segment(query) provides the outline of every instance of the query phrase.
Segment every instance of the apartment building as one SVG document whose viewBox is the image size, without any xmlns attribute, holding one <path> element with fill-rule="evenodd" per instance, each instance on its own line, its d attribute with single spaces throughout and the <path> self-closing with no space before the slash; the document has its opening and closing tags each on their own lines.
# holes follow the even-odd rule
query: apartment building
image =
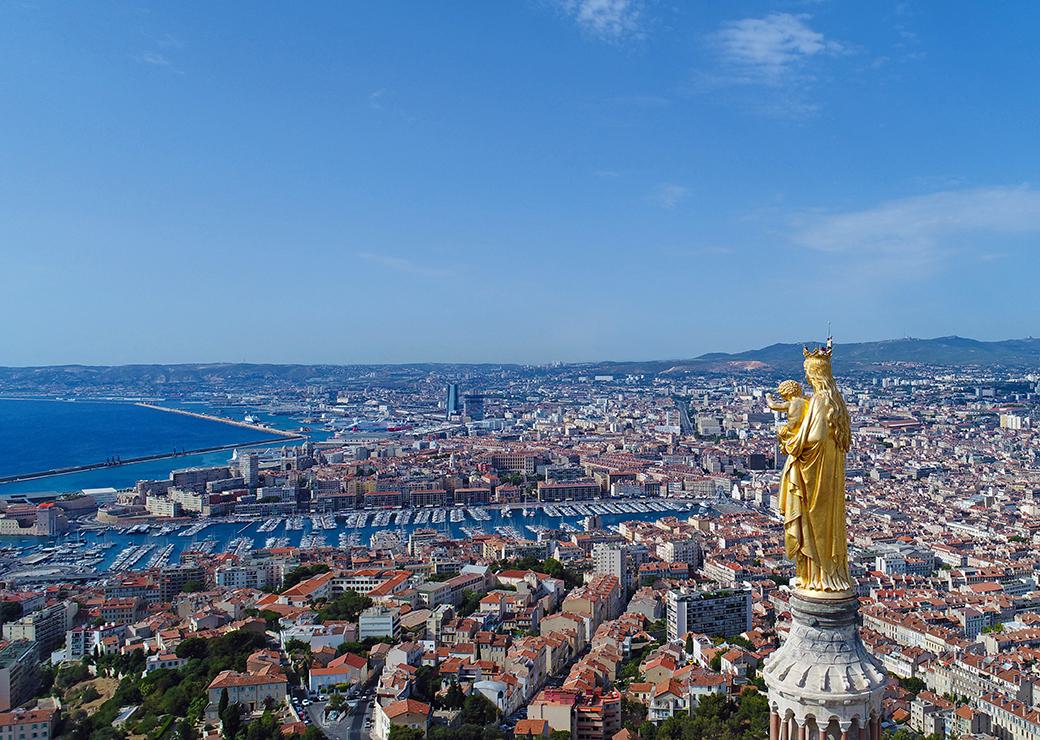
<svg viewBox="0 0 1040 740">
<path fill-rule="evenodd" d="M 227 670 L 218 674 L 208 686 L 208 697 L 209 703 L 206 710 L 207 718 L 216 719 L 221 693 L 226 690 L 231 704 L 239 704 L 248 712 L 260 711 L 269 703 L 280 704 L 285 701 L 287 685 L 286 677 L 277 670 L 249 673 L 239 673 L 235 671 Z"/>
<path fill-rule="evenodd" d="M 456 606 L 462 601 L 463 593 L 468 590 L 483 594 L 486 590 L 485 577 L 482 573 L 464 572 L 443 582 L 431 582 L 420 585 L 417 590 L 421 601 L 430 609 L 445 604 Z"/>
<path fill-rule="evenodd" d="M 537 455 L 525 452 L 501 452 L 490 455 L 490 463 L 493 468 L 500 471 L 520 473 L 533 476 L 536 472 L 537 460 Z"/>
<path fill-rule="evenodd" d="M 99 616 L 103 622 L 126 625 L 136 622 L 144 612 L 145 605 L 143 599 L 132 597 L 106 599 L 98 608 Z"/>
<path fill-rule="evenodd" d="M 400 633 L 400 618 L 398 609 L 376 605 L 366 609 L 360 614 L 358 622 L 358 639 L 363 641 L 369 638 L 389 637 L 396 640 Z"/>
<path fill-rule="evenodd" d="M 71 600 L 37 610 L 23 616 L 17 620 L 3 625 L 3 636 L 5 640 L 37 642 L 41 655 L 48 655 L 63 643 L 66 631 L 71 627 L 79 606 Z"/>
<path fill-rule="evenodd" d="M 528 706 L 528 720 L 545 720 L 553 731 L 568 731 L 575 740 L 610 740 L 621 728 L 621 695 L 617 690 L 587 692 L 570 689 L 543 689 Z"/>
<path fill-rule="evenodd" d="M 703 561 L 703 552 L 700 544 L 696 539 L 690 539 L 678 539 L 666 541 L 657 545 L 656 552 L 659 558 L 666 562 L 681 562 L 686 563 L 699 568 Z"/>
<path fill-rule="evenodd" d="M 682 640 L 690 632 L 722 637 L 740 634 L 752 628 L 752 596 L 750 590 L 723 591 L 698 591 L 685 588 L 669 592 L 667 599 L 667 627 L 669 640 Z"/>
<path fill-rule="evenodd" d="M 39 682 L 39 653 L 36 643 L 27 641 L 15 641 L 9 643 L 0 650 L 0 712 L 5 712 L 26 702 L 34 696 Z"/>
<path fill-rule="evenodd" d="M 0 713 L 0 740 L 48 740 L 52 737 L 57 715 L 57 709 L 43 709 L 21 710 Z"/>
<path fill-rule="evenodd" d="M 335 597 L 348 590 L 354 591 L 360 594 L 371 595 L 377 590 L 381 593 L 393 594 L 408 587 L 408 583 L 412 573 L 402 570 L 366 568 L 350 571 L 345 571 L 334 575 L 330 582 L 331 595 Z"/>
<path fill-rule="evenodd" d="M 551 502 L 558 501 L 589 500 L 597 498 L 601 495 L 601 486 L 594 481 L 586 481 L 554 482 L 539 481 L 537 488 L 537 496 L 539 501 Z"/>
</svg>

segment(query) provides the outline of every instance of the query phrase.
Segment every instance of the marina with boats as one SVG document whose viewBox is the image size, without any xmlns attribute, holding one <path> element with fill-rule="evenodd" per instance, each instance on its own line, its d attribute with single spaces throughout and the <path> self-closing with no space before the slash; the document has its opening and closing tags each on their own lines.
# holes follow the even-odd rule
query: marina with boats
<svg viewBox="0 0 1040 740">
<path fill-rule="evenodd" d="M 685 499 L 654 499 L 604 500 L 500 505 L 367 510 L 251 518 L 235 517 L 211 518 L 197 521 L 138 524 L 128 527 L 94 527 L 77 529 L 60 538 L 8 538 L 0 552 L 13 572 L 34 573 L 45 580 L 50 571 L 56 580 L 71 575 L 82 580 L 108 572 L 130 571 L 176 564 L 185 553 L 246 555 L 253 550 L 294 547 L 395 547 L 406 540 L 413 529 L 437 529 L 454 538 L 494 534 L 508 537 L 534 539 L 547 528 L 571 532 L 583 532 L 585 518 L 598 515 L 604 528 L 616 529 L 618 522 L 634 519 L 651 520 L 668 514 L 683 515 L 702 506 Z"/>
</svg>

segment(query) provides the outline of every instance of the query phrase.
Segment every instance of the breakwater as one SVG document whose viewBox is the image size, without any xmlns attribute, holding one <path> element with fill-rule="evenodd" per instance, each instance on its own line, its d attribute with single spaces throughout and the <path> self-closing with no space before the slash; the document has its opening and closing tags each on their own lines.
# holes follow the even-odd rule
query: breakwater
<svg viewBox="0 0 1040 740">
<path fill-rule="evenodd" d="M 243 443 L 226 444 L 194 449 L 175 451 L 130 457 L 120 460 L 57 468 L 29 473 L 0 476 L 0 484 L 4 483 L 21 482 L 74 473 L 110 468 L 114 468 L 144 462 L 153 461 L 226 450 L 241 449 L 285 442 L 290 439 L 294 440 L 305 439 L 303 435 L 279 432 L 279 436 Z M 275 430 L 263 429 L 270 432 Z"/>
<path fill-rule="evenodd" d="M 142 402 L 138 402 L 133 405 L 144 408 L 187 416 L 221 423 L 275 435 L 288 439 L 301 439 L 302 435 L 294 432 L 286 431 L 243 421 L 238 421 L 218 416 L 201 413 L 183 409 L 161 406 Z"/>
</svg>

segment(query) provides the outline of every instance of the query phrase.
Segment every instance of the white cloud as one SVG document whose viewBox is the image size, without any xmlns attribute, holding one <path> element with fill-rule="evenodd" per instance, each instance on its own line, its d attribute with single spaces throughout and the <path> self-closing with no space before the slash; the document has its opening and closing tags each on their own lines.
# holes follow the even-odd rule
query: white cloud
<svg viewBox="0 0 1040 740">
<path fill-rule="evenodd" d="M 184 73 L 170 56 L 162 52 L 156 51 L 147 51 L 132 57 L 134 61 L 157 68 L 165 70 L 170 73 L 178 75 L 183 75 Z M 168 44 L 159 44 L 163 49 L 170 49 L 175 48 Z"/>
<path fill-rule="evenodd" d="M 946 257 L 969 250 L 981 259 L 994 252 L 994 239 L 1040 233 L 1040 192 L 1027 186 L 1015 187 L 993 187 L 939 192 L 890 201 L 872 208 L 820 216 L 803 217 L 793 236 L 794 243 L 819 251 L 857 255 L 865 262 L 880 261 L 891 268 L 915 271 L 927 270 Z"/>
<path fill-rule="evenodd" d="M 361 252 L 356 256 L 370 263 L 397 272 L 422 277 L 439 279 L 452 277 L 454 273 L 448 269 L 427 266 L 416 263 L 410 259 L 388 255 L 377 254 L 368 252 Z"/>
<path fill-rule="evenodd" d="M 648 201 L 665 209 L 671 209 L 675 207 L 689 195 L 689 189 L 684 186 L 673 183 L 664 183 L 656 188 L 648 197 Z"/>
<path fill-rule="evenodd" d="M 184 42 L 179 38 L 170 34 L 166 34 L 156 40 L 158 46 L 165 49 L 182 49 L 184 46 Z"/>
<path fill-rule="evenodd" d="M 796 120 L 810 118 L 821 108 L 812 92 L 821 74 L 821 63 L 825 58 L 854 53 L 854 49 L 845 43 L 830 39 L 810 26 L 811 16 L 786 13 L 773 13 L 759 18 L 748 18 L 726 22 L 705 40 L 713 56 L 710 64 L 694 70 L 684 92 L 697 95 L 710 95 L 713 99 L 743 108 L 750 112 L 774 118 Z"/>
<path fill-rule="evenodd" d="M 763 83 L 780 83 L 795 66 L 812 57 L 839 54 L 846 50 L 842 43 L 828 39 L 808 25 L 809 16 L 784 13 L 774 13 L 761 18 L 749 18 L 725 23 L 712 39 L 724 62 L 740 73 Z"/>
<path fill-rule="evenodd" d="M 582 30 L 589 34 L 605 40 L 617 41 L 629 36 L 639 35 L 640 25 L 640 3 L 635 0 L 556 0 L 559 7 L 568 15 L 574 19 Z"/>
<path fill-rule="evenodd" d="M 172 61 L 163 54 L 156 52 L 147 52 L 137 56 L 136 59 L 143 63 L 159 67 L 168 68 L 172 68 L 173 66 Z"/>
</svg>

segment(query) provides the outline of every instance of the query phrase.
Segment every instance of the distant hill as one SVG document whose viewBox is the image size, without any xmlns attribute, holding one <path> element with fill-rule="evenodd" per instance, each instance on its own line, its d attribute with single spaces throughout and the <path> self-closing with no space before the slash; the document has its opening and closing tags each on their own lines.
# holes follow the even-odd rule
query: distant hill
<svg viewBox="0 0 1040 740">
<path fill-rule="evenodd" d="M 910 363 L 935 366 L 981 366 L 1019 368 L 1040 366 L 1040 339 L 1030 338 L 987 342 L 956 336 L 928 339 L 910 338 L 859 343 L 835 344 L 835 361 L 844 370 L 860 370 L 888 363 Z M 596 363 L 597 370 L 619 372 L 667 373 L 737 370 L 787 370 L 802 366 L 802 346 L 820 346 L 820 341 L 802 343 L 774 344 L 763 348 L 736 353 L 709 353 L 687 360 L 640 362 Z"/>
<path fill-rule="evenodd" d="M 200 386 L 267 387 L 281 383 L 305 384 L 310 383 L 327 384 L 338 388 L 398 385 L 433 371 L 455 375 L 481 374 L 507 368 L 518 371 L 519 365 L 436 364 L 422 363 L 395 365 L 286 365 L 238 363 L 169 364 L 106 366 L 71 365 L 38 367 L 0 367 L 0 389 L 22 393 L 35 391 L 52 393 L 69 390 L 137 387 L 159 393 Z M 971 366 L 1021 368 L 1040 368 L 1040 339 L 1029 338 L 987 342 L 954 336 L 927 339 L 903 339 L 835 345 L 835 363 L 840 373 L 866 370 L 890 363 L 910 363 L 938 367 Z M 581 363 L 537 370 L 544 373 L 650 374 L 717 373 L 739 371 L 786 372 L 800 370 L 802 360 L 801 343 L 779 344 L 737 353 L 708 353 L 692 359 Z M 820 342 L 805 342 L 814 347 Z"/>
</svg>

